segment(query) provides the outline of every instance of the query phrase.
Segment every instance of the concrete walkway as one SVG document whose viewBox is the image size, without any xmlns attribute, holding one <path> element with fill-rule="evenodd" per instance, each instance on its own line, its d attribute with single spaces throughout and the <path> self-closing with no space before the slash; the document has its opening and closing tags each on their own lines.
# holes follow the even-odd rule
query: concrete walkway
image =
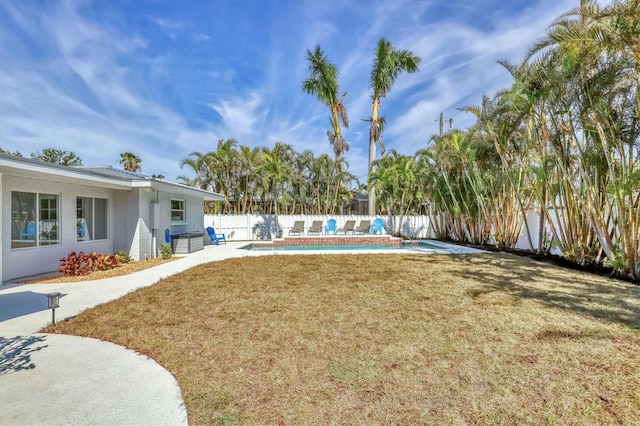
<svg viewBox="0 0 640 426">
<path fill-rule="evenodd" d="M 126 276 L 79 283 L 53 284 L 25 284 L 5 283 L 0 289 L 0 425 L 84 424 L 103 425 L 187 425 L 187 416 L 180 388 L 172 375 L 150 358 L 114 344 L 93 339 L 73 336 L 36 333 L 51 322 L 51 312 L 47 307 L 47 292 L 61 292 L 60 306 L 56 311 L 56 321 L 74 316 L 86 309 L 119 298 L 134 290 L 154 284 L 161 279 L 200 264 L 233 257 L 251 256 L 258 254 L 236 249 L 247 243 L 230 243 L 226 245 L 211 246 L 168 263 Z"/>
</svg>

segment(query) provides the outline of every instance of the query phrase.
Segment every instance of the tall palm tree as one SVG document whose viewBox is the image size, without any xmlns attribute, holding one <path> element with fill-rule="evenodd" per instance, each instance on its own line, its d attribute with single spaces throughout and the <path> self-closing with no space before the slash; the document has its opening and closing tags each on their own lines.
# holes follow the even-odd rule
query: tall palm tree
<svg viewBox="0 0 640 426">
<path fill-rule="evenodd" d="M 638 147 L 640 124 L 637 118 L 640 114 L 640 66 L 640 0 L 617 0 L 606 6 L 600 6 L 595 0 L 581 0 L 580 5 L 563 15 L 550 26 L 546 37 L 532 47 L 529 53 L 529 63 L 535 67 L 544 67 L 546 83 L 548 73 L 554 72 L 562 76 L 566 84 L 552 86 L 564 88 L 561 107 L 545 113 L 544 117 L 552 126 L 548 133 L 552 135 L 549 146 L 556 154 L 555 158 L 567 158 L 568 167 L 563 163 L 556 164 L 562 176 L 563 185 L 568 186 L 577 197 L 570 195 L 565 200 L 569 207 L 579 200 L 585 201 L 579 210 L 581 221 L 568 229 L 567 235 L 585 235 L 580 239 L 567 238 L 567 247 L 562 247 L 563 255 L 569 253 L 582 264 L 594 256 L 590 253 L 585 253 L 584 246 L 596 253 L 602 250 L 615 269 L 636 277 L 640 276 L 640 245 L 638 235 L 640 227 L 640 191 L 630 189 L 639 187 L 640 151 Z M 561 135 L 560 143 L 556 142 L 556 133 Z M 591 236 L 597 235 L 597 245 Z"/>
<path fill-rule="evenodd" d="M 381 134 L 385 124 L 385 118 L 379 116 L 380 106 L 380 98 L 385 97 L 390 90 L 395 80 L 401 72 L 405 71 L 411 73 L 418 71 L 418 65 L 421 59 L 408 50 L 396 50 L 388 40 L 382 38 L 378 41 L 370 77 L 370 86 L 373 90 L 372 99 L 372 109 L 370 121 L 369 154 L 368 170 L 370 174 L 376 158 L 376 143 L 380 143 L 381 154 L 385 154 L 385 148 L 383 143 Z M 375 193 L 373 189 L 369 189 L 369 215 L 375 215 Z"/>
<path fill-rule="evenodd" d="M 240 175 L 237 171 L 240 162 L 237 147 L 238 143 L 235 139 L 231 138 L 226 140 L 218 139 L 217 148 L 209 157 L 209 168 L 214 175 L 214 184 L 217 192 L 225 195 L 224 212 L 228 213 L 235 209 L 236 211 L 240 203 L 240 190 L 239 179 Z"/>
<path fill-rule="evenodd" d="M 339 94 L 338 73 L 337 68 L 329 59 L 318 45 L 313 52 L 307 49 L 306 54 L 306 58 L 309 64 L 309 69 L 310 77 L 303 82 L 302 86 L 302 90 L 306 93 L 314 95 L 323 103 L 329 107 L 331 114 L 330 121 L 332 128 L 327 134 L 329 141 L 333 148 L 336 159 L 342 158 L 344 152 L 349 150 L 349 145 L 343 137 L 341 130 L 341 122 L 347 130 L 349 127 L 349 122 L 348 117 L 344 103 L 346 96 L 346 91 L 341 97 Z"/>
<path fill-rule="evenodd" d="M 142 160 L 135 154 L 131 152 L 125 152 L 120 154 L 120 158 L 119 163 L 123 168 L 124 170 L 132 172 L 137 172 L 142 170 L 140 164 Z"/>
<path fill-rule="evenodd" d="M 273 150 L 266 149 L 262 152 L 260 168 L 261 177 L 264 183 L 265 188 L 273 203 L 275 218 L 275 231 L 277 236 L 280 230 L 277 219 L 278 211 L 278 200 L 284 193 L 285 187 L 289 184 L 293 171 L 291 167 L 281 155 L 284 144 L 277 145 Z"/>
<path fill-rule="evenodd" d="M 636 64 L 640 61 L 640 44 L 638 40 L 640 36 L 640 0 L 616 0 L 605 6 L 600 6 L 596 0 L 580 0 L 580 6 L 574 8 L 563 14 L 549 27 L 547 35 L 532 46 L 529 52 L 529 58 L 548 47 L 560 47 L 564 54 L 575 60 L 577 55 L 591 54 L 606 51 L 611 55 L 620 54 L 633 57 Z"/>
<path fill-rule="evenodd" d="M 311 150 L 306 150 L 297 155 L 292 163 L 293 167 L 293 173 L 291 182 L 292 200 L 291 214 L 309 214 L 310 200 L 311 189 L 309 179 L 311 172 L 311 166 L 314 160 L 313 154 Z"/>
<path fill-rule="evenodd" d="M 239 167 L 241 175 L 239 178 L 239 184 L 242 194 L 242 203 L 240 211 L 243 213 L 247 213 L 253 211 L 253 207 L 258 197 L 257 188 L 258 188 L 257 179 L 257 173 L 261 149 L 257 147 L 252 148 L 248 146 L 240 146 L 239 157 Z"/>
<path fill-rule="evenodd" d="M 179 166 L 182 170 L 185 165 L 190 167 L 192 171 L 197 175 L 193 178 L 189 178 L 186 174 L 180 176 L 177 178 L 187 185 L 196 187 L 205 190 L 210 190 L 212 183 L 211 173 L 208 167 L 208 154 L 196 151 L 191 153 L 190 153 L 188 157 L 180 161 Z"/>
</svg>

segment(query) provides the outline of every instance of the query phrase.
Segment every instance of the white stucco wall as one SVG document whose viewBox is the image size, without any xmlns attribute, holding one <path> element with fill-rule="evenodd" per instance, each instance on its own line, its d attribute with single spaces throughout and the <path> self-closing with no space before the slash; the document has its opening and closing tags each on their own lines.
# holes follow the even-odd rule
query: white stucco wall
<svg viewBox="0 0 640 426">
<path fill-rule="evenodd" d="M 115 195 L 115 205 L 117 221 L 115 225 L 114 240 L 114 250 L 120 250 L 124 251 L 135 260 L 142 260 L 159 256 L 159 247 L 165 243 L 165 230 L 168 229 L 172 235 L 188 232 L 203 232 L 203 221 L 204 209 L 203 200 L 199 197 L 191 197 L 178 194 L 147 189 L 136 189 L 130 192 L 120 192 Z M 186 210 L 186 221 L 182 223 L 171 223 L 171 199 L 185 200 Z M 156 202 L 159 206 L 159 224 L 152 224 L 152 205 Z"/>
<path fill-rule="evenodd" d="M 114 218 L 118 218 L 114 222 L 113 233 L 112 233 L 114 241 L 114 251 L 123 251 L 128 254 L 130 247 L 130 241 L 127 240 L 127 230 L 135 228 L 135 220 L 137 212 L 137 208 L 130 212 L 130 202 L 138 196 L 132 191 L 115 191 L 113 206 Z"/>
<path fill-rule="evenodd" d="M 114 251 L 123 251 L 136 260 L 145 260 L 153 257 L 153 250 L 150 244 L 149 230 L 150 220 L 150 205 L 155 196 L 155 191 L 144 188 L 138 188 L 131 191 L 119 191 L 115 196 L 114 205 L 116 221 L 114 228 Z"/>
<path fill-rule="evenodd" d="M 2 181 L 2 226 L 1 235 L 7 237 L 2 239 L 2 277 L 3 281 L 26 276 L 54 271 L 58 269 L 61 259 L 73 251 L 108 253 L 113 252 L 113 242 L 114 214 L 113 210 L 115 190 L 63 183 L 46 180 L 11 176 L 4 174 Z M 16 249 L 11 248 L 11 191 L 17 191 L 37 193 L 57 194 L 59 198 L 58 212 L 59 244 L 50 246 L 28 247 Z M 108 199 L 107 239 L 103 240 L 83 241 L 77 241 L 76 214 L 76 200 L 78 196 Z"/>
<path fill-rule="evenodd" d="M 160 205 L 160 224 L 157 231 L 158 247 L 165 242 L 165 230 L 168 229 L 172 235 L 190 232 L 197 232 L 204 233 L 204 204 L 202 198 L 196 197 L 191 197 L 164 192 L 158 194 L 158 201 Z M 185 200 L 186 219 L 184 223 L 171 223 L 171 199 L 176 199 Z"/>
<path fill-rule="evenodd" d="M 0 262 L 0 277 L 5 281 L 28 276 L 56 271 L 60 264 L 60 259 L 67 256 L 72 251 L 111 253 L 122 250 L 138 261 L 159 256 L 158 248 L 165 242 L 165 229 L 169 229 L 171 234 L 203 231 L 203 198 L 164 192 L 149 188 L 117 189 L 100 188 L 94 186 L 60 182 L 50 179 L 14 176 L 0 173 L 0 187 L 2 191 L 0 238 L 2 237 L 2 258 Z M 59 226 L 59 245 L 11 249 L 11 191 L 54 194 L 59 196 L 58 216 Z M 108 199 L 107 240 L 77 241 L 76 214 L 76 200 L 78 196 L 84 197 L 103 198 Z M 185 200 L 186 208 L 186 221 L 179 224 L 171 223 L 171 198 Z M 152 203 L 159 203 L 159 222 L 152 227 Z"/>
</svg>

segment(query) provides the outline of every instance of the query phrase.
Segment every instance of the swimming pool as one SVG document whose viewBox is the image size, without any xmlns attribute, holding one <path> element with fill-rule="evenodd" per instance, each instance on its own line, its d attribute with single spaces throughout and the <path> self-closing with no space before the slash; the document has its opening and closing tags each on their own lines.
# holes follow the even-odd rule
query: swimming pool
<svg viewBox="0 0 640 426">
<path fill-rule="evenodd" d="M 428 241 L 411 241 L 405 242 L 398 246 L 388 245 L 294 245 L 274 246 L 266 244 L 249 244 L 240 248 L 245 250 L 256 251 L 319 251 L 323 252 L 330 251 L 371 251 L 378 252 L 382 251 L 395 252 L 401 251 L 404 252 L 410 251 L 417 252 L 442 253 L 468 253 L 481 252 L 481 250 L 474 249 L 447 243 Z"/>
</svg>

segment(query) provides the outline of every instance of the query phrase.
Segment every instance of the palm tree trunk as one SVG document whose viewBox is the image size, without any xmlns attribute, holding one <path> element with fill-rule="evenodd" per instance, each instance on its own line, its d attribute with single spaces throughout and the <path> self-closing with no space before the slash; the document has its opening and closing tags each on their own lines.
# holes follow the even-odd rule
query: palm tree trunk
<svg viewBox="0 0 640 426">
<path fill-rule="evenodd" d="M 379 98 L 375 97 L 373 99 L 372 106 L 371 125 L 370 129 L 369 148 L 368 170 L 369 176 L 373 170 L 373 164 L 376 159 L 376 139 L 377 139 L 376 135 L 379 135 L 379 109 L 380 105 Z M 375 207 L 375 189 L 369 185 L 368 201 L 369 205 L 368 207 L 369 213 L 372 216 L 376 214 Z"/>
</svg>

